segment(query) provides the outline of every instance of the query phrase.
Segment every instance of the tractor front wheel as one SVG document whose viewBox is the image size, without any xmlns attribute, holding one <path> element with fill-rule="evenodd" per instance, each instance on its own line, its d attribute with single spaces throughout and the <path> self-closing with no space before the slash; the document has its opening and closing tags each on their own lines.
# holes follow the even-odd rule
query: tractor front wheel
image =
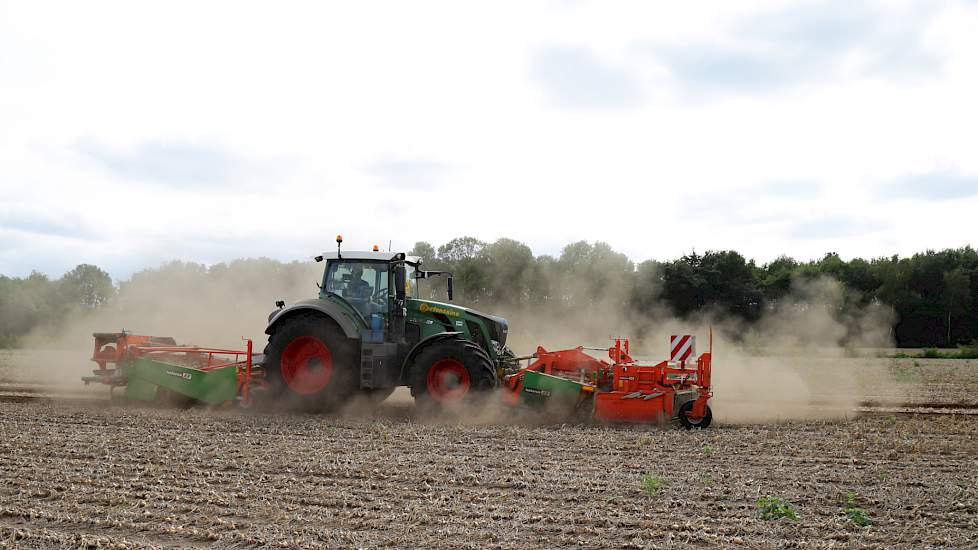
<svg viewBox="0 0 978 550">
<path fill-rule="evenodd" d="M 415 359 L 411 373 L 411 392 L 419 409 L 423 412 L 434 412 L 464 403 L 478 404 L 497 384 L 497 377 L 491 360 L 484 350 L 475 344 L 461 339 L 453 339 L 435 343 L 422 350 Z"/>
<path fill-rule="evenodd" d="M 711 424 L 712 418 L 712 411 L 708 405 L 705 406 L 705 413 L 703 417 L 699 418 L 695 418 L 691 417 L 694 401 L 690 401 L 683 404 L 680 408 L 678 415 L 680 422 L 685 429 L 705 429 Z"/>
<path fill-rule="evenodd" d="M 354 347 L 332 320 L 317 314 L 301 314 L 285 320 L 270 337 L 264 364 L 270 395 L 276 401 L 310 410 L 332 410 L 341 405 L 355 393 L 358 386 L 354 357 Z"/>
</svg>

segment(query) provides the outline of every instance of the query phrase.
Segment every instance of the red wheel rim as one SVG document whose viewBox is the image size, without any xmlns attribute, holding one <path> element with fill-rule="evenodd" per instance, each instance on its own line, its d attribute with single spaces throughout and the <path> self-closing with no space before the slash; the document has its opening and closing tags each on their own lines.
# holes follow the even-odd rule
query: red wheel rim
<svg viewBox="0 0 978 550">
<path fill-rule="evenodd" d="M 685 411 L 685 416 L 688 421 L 692 424 L 698 424 L 702 422 L 705 417 L 705 415 L 696 416 L 694 412 L 694 406 L 689 406 Z"/>
<path fill-rule="evenodd" d="M 452 358 L 447 358 L 437 361 L 429 370 L 427 376 L 427 388 L 429 395 L 439 402 L 451 402 L 458 401 L 468 393 L 471 384 L 469 372 L 460 361 Z"/>
<path fill-rule="evenodd" d="M 318 339 L 308 336 L 304 336 L 295 339 L 288 344 L 282 354 L 280 370 L 283 378 L 287 385 L 296 393 L 302 395 L 309 395 L 317 393 L 327 386 L 331 377 L 333 366 L 331 353 L 328 347 Z"/>
</svg>

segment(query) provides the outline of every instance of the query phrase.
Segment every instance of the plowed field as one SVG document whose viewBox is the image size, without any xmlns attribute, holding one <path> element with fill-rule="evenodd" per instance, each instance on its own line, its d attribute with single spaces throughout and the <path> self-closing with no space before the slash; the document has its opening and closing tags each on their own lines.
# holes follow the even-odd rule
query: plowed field
<svg viewBox="0 0 978 550">
<path fill-rule="evenodd" d="M 870 414 L 847 419 L 746 424 L 717 423 L 706 431 L 688 432 L 674 428 L 543 425 L 465 425 L 415 420 L 410 402 L 396 395 L 373 414 L 358 418 L 198 409 L 184 411 L 114 404 L 104 400 L 70 397 L 0 400 L 0 545 L 30 548 L 85 547 L 428 547 L 451 548 L 736 546 L 753 547 L 974 548 L 978 542 L 978 417 L 966 415 Z M 756 500 L 766 494 L 782 499 L 798 514 L 798 521 L 760 519 Z M 975 365 L 959 361 L 940 384 L 971 385 Z M 861 507 L 872 523 L 864 528 L 852 522 L 842 509 Z M 924 381 L 915 379 L 923 395 L 934 401 Z M 953 390 L 955 397 L 973 393 L 973 386 Z M 943 375 L 942 364 L 926 371 Z"/>
</svg>

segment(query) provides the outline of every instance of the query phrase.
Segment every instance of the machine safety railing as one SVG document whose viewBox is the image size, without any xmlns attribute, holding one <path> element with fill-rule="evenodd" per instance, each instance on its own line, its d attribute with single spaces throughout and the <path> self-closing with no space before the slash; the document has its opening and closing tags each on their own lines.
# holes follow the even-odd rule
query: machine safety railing
<svg viewBox="0 0 978 550">
<path fill-rule="evenodd" d="M 233 366 L 237 368 L 237 376 L 238 392 L 242 404 L 250 404 L 251 386 L 254 378 L 253 343 L 251 339 L 242 338 L 246 343 L 246 350 L 237 350 L 191 346 L 130 346 L 129 350 L 133 357 L 145 357 L 166 362 L 167 357 L 174 358 L 178 356 L 183 357 L 185 361 L 189 359 L 193 364 L 182 364 L 180 365 L 205 371 L 210 371 Z"/>
</svg>

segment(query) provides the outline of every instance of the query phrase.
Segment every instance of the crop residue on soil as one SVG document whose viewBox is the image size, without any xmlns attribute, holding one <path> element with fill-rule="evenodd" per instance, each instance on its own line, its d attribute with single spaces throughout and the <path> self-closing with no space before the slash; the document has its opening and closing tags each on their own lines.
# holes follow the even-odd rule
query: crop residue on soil
<svg viewBox="0 0 978 550">
<path fill-rule="evenodd" d="M 373 411 L 332 416 L 126 406 L 90 399 L 0 401 L 0 539 L 21 547 L 189 547 L 205 545 L 302 548 L 397 546 L 451 548 L 583 546 L 587 547 L 718 546 L 974 547 L 978 519 L 978 425 L 971 416 L 877 415 L 847 420 L 736 424 L 720 416 L 714 428 L 690 432 L 669 428 L 427 422 L 415 421 L 410 397 L 402 390 Z M 978 361 L 877 360 L 892 384 L 867 383 L 877 398 L 907 394 L 912 402 L 975 404 Z M 756 512 L 756 498 L 770 494 L 794 504 L 799 522 L 761 520 Z M 1 356 L 0 385 L 43 386 Z M 873 520 L 869 527 L 857 527 L 842 513 L 851 492 Z M 658 480 L 655 495 L 642 490 L 645 476 Z"/>
<path fill-rule="evenodd" d="M 423 546 L 445 548 L 601 546 L 783 545 L 877 547 L 967 546 L 973 543 L 978 502 L 978 474 L 973 467 L 978 448 L 978 423 L 955 417 L 872 417 L 852 422 L 726 427 L 701 431 L 553 426 L 469 426 L 421 424 L 397 416 L 360 420 L 304 415 L 267 415 L 92 406 L 69 403 L 0 403 L 0 539 L 29 547 L 100 546 L 188 546 L 218 543 L 223 546 L 334 547 Z M 794 504 L 800 521 L 763 521 L 757 516 L 755 500 L 770 493 Z M 873 518 L 871 527 L 857 528 L 840 512 L 850 491 Z M 660 478 L 662 487 L 652 496 L 641 488 L 646 474 Z"/>
</svg>

